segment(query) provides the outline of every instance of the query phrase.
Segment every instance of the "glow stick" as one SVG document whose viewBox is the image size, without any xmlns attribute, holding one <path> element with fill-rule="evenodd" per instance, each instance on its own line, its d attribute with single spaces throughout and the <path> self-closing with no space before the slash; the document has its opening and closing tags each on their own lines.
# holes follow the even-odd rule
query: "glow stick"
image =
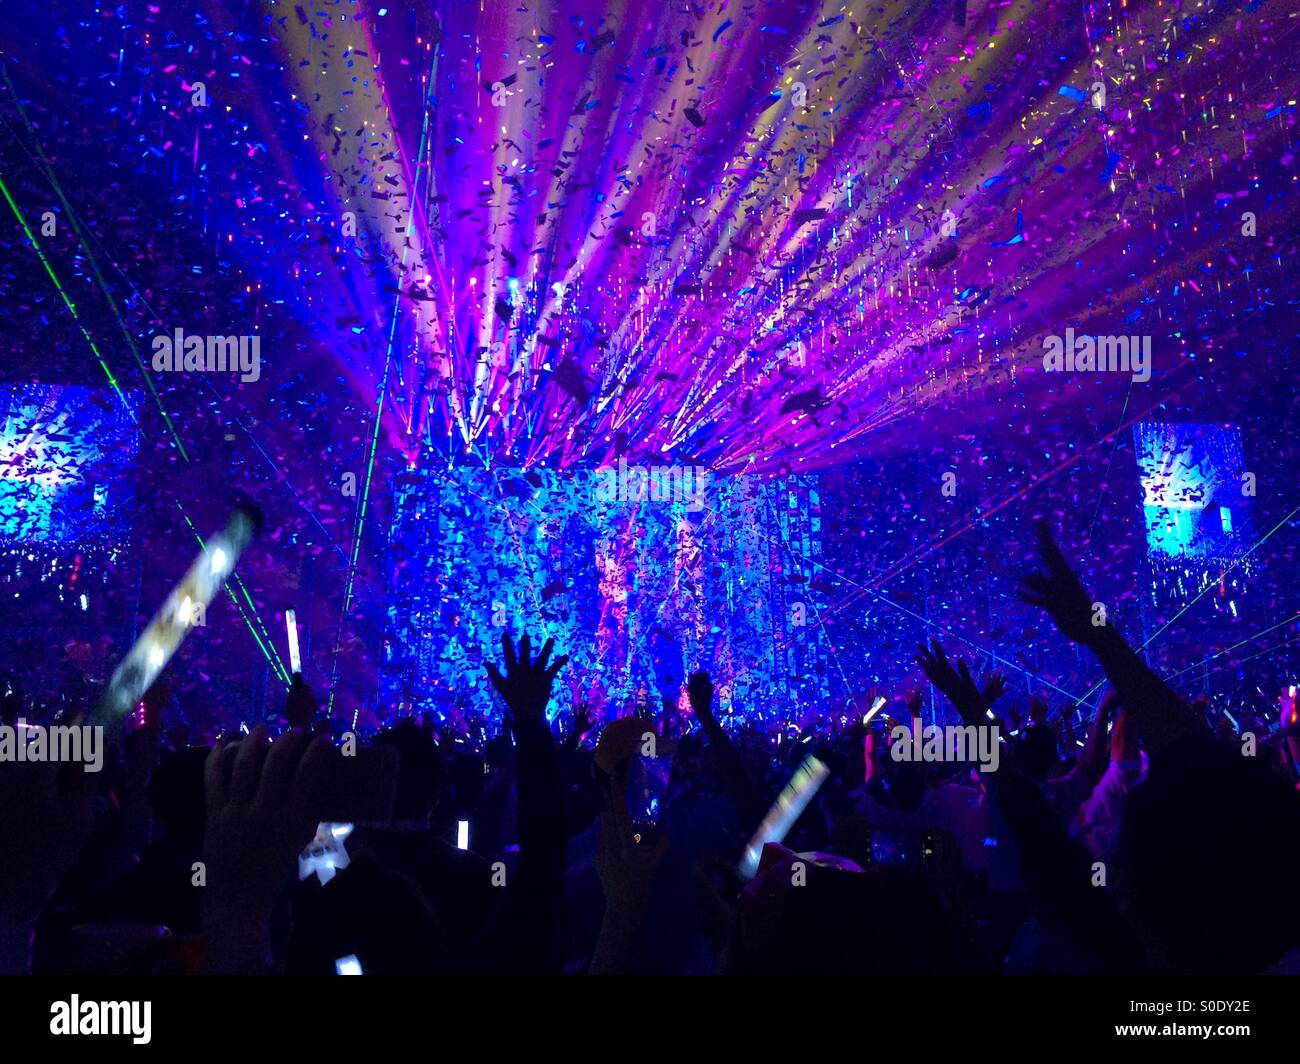
<svg viewBox="0 0 1300 1064">
<path fill-rule="evenodd" d="M 352 823 L 320 822 L 317 828 L 316 835 L 298 857 L 298 879 L 304 880 L 314 873 L 322 886 L 328 883 L 338 871 L 350 866 L 350 858 L 345 847 L 345 842 L 355 828 Z"/>
<path fill-rule="evenodd" d="M 301 663 L 295 610 L 291 609 L 286 611 L 285 616 L 288 638 L 291 676 L 301 673 Z"/>
<path fill-rule="evenodd" d="M 461 850 L 468 850 L 469 846 L 469 820 L 458 820 L 457 839 L 457 848 Z"/>
<path fill-rule="evenodd" d="M 763 848 L 769 842 L 781 842 L 815 795 L 830 773 L 829 767 L 810 754 L 796 771 L 767 814 L 747 846 L 738 869 L 744 879 L 752 879 L 757 872 Z"/>
<path fill-rule="evenodd" d="M 341 975 L 363 975 L 363 970 L 358 958 L 354 954 L 348 956 L 336 959 L 336 974 Z"/>
<path fill-rule="evenodd" d="M 224 529 L 208 541 L 182 580 L 172 591 L 116 670 L 93 715 L 101 720 L 116 721 L 131 711 L 149 688 L 193 627 L 195 617 L 204 615 L 207 607 L 228 578 L 244 549 L 252 539 L 261 523 L 261 515 L 247 505 L 236 509 Z"/>
<path fill-rule="evenodd" d="M 867 725 L 871 720 L 886 704 L 886 699 L 882 696 L 878 696 L 872 706 L 870 710 L 863 718 L 862 724 Z"/>
</svg>

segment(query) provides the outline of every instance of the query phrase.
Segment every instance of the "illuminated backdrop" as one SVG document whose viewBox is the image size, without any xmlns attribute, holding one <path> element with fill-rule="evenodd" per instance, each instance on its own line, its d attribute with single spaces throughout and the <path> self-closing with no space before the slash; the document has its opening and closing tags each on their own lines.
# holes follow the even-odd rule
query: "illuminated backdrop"
<svg viewBox="0 0 1300 1064">
<path fill-rule="evenodd" d="M 1277 606 L 1252 634 L 1290 649 L 1295 601 L 1294 363 L 1299 19 L 1285 1 L 1096 0 L 840 3 L 829 0 L 725 0 L 676 6 L 657 0 L 438 0 L 434 2 L 219 0 L 180 4 L 11 0 L 0 24 L 0 366 L 6 380 L 97 387 L 124 413 L 140 395 L 137 530 L 150 549 L 138 609 L 160 602 L 201 532 L 225 521 L 231 489 L 248 491 L 268 515 L 268 532 L 175 670 L 203 688 L 260 678 L 221 703 L 257 703 L 286 683 L 281 613 L 298 606 L 316 680 L 354 702 L 374 698 L 388 618 L 382 604 L 402 471 L 458 476 L 466 469 L 574 473 L 616 463 L 702 465 L 716 475 L 840 478 L 861 490 L 822 508 L 840 538 L 821 560 L 833 684 L 852 694 L 855 670 L 899 683 L 914 625 L 947 632 L 978 656 L 1004 658 L 1013 633 L 1024 642 L 1028 676 L 1055 653 L 1009 603 L 1006 568 L 1023 560 L 1022 522 L 1043 515 L 1063 530 L 1090 580 L 1128 607 L 1141 592 L 1129 563 L 1146 546 L 1127 443 L 1139 421 L 1239 424 L 1260 487 L 1255 554 Z M 260 377 L 152 371 L 151 338 L 181 328 L 187 335 L 258 336 Z M 1043 339 L 1076 334 L 1150 338 L 1152 379 L 1139 384 L 1124 374 L 1044 372 Z M 1053 664 L 1050 681 L 1076 696 L 1091 688 L 1084 663 Z M 953 572 L 980 591 L 937 613 Z M 667 540 L 645 547 L 666 572 L 676 546 Z"/>
<path fill-rule="evenodd" d="M 380 703 L 495 730 L 501 717 L 487 689 L 484 661 L 496 659 L 503 630 L 517 637 L 526 627 L 535 641 L 550 636 L 572 658 L 552 711 L 571 711 L 574 700 L 589 700 L 599 720 L 641 707 L 658 716 L 665 694 L 677 704 L 686 675 L 703 667 L 715 678 L 720 713 L 773 722 L 800 721 L 829 704 L 828 646 L 820 615 L 826 596 L 815 587 L 821 556 L 821 500 L 812 478 L 767 479 L 741 476 L 706 482 L 700 500 L 604 500 L 595 475 L 514 470 L 412 473 L 400 483 L 391 550 L 390 582 L 382 601 L 387 617 Z"/>
</svg>

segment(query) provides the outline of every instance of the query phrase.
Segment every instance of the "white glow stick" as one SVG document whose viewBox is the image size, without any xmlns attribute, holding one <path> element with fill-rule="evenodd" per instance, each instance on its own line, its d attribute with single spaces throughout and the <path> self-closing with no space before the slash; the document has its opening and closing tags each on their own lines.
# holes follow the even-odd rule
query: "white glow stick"
<svg viewBox="0 0 1300 1064">
<path fill-rule="evenodd" d="M 457 848 L 461 850 L 468 850 L 469 846 L 469 820 L 459 820 L 457 832 Z"/>
<path fill-rule="evenodd" d="M 349 867 L 350 859 L 344 843 L 355 828 L 351 823 L 320 822 L 317 828 L 316 835 L 298 857 L 299 881 L 304 880 L 314 873 L 322 886 L 328 883 L 338 871 Z"/>
<path fill-rule="evenodd" d="M 765 817 L 746 848 L 739 867 L 740 874 L 746 879 L 752 879 L 757 872 L 763 848 L 769 842 L 781 842 L 815 795 L 830 773 L 829 767 L 810 754 L 796 771 Z"/>
<path fill-rule="evenodd" d="M 886 704 L 886 699 L 882 696 L 878 696 L 874 702 L 869 712 L 863 718 L 863 725 L 868 724 Z"/>
<path fill-rule="evenodd" d="M 95 717 L 112 721 L 122 718 L 135 707 L 193 627 L 196 616 L 202 616 L 232 571 L 241 553 L 252 539 L 261 523 L 261 516 L 252 507 L 240 506 L 234 513 L 223 530 L 208 541 L 182 580 L 172 591 L 116 670 L 95 711 Z"/>
<path fill-rule="evenodd" d="M 285 616 L 287 630 L 291 675 L 301 673 L 301 663 L 295 610 L 291 609 L 286 611 Z"/>
</svg>

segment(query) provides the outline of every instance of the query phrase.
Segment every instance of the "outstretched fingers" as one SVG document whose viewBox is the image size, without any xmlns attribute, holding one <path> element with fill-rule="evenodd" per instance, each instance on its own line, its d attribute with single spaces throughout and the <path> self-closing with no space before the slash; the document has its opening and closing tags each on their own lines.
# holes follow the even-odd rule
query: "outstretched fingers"
<svg viewBox="0 0 1300 1064">
<path fill-rule="evenodd" d="M 268 807 L 277 807 L 289 799 L 297 763 L 310 738 L 304 729 L 294 728 L 277 738 L 266 757 L 257 794 L 258 804 Z"/>
<path fill-rule="evenodd" d="M 1074 570 L 1054 539 L 1049 527 L 1045 521 L 1039 521 L 1036 525 L 1036 531 L 1040 553 L 1052 577 L 1070 577 L 1074 576 Z"/>
<path fill-rule="evenodd" d="M 265 725 L 259 724 L 239 742 L 232 769 L 229 796 L 229 801 L 242 804 L 251 802 L 255 796 L 268 750 Z"/>
<path fill-rule="evenodd" d="M 553 680 L 560 670 L 569 660 L 569 655 L 561 655 L 546 671 L 546 676 L 548 681 Z"/>
<path fill-rule="evenodd" d="M 210 823 L 217 812 L 224 808 L 229 799 L 228 778 L 225 765 L 227 744 L 223 739 L 218 739 L 210 751 L 204 765 L 204 789 L 208 820 Z"/>
<path fill-rule="evenodd" d="M 332 767 L 340 757 L 338 750 L 331 743 L 327 732 L 322 730 L 306 747 L 296 762 L 288 795 L 302 830 L 309 830 L 317 823 L 315 815 L 327 793 L 332 774 Z"/>
<path fill-rule="evenodd" d="M 1038 573 L 1032 573 L 1027 575 L 1021 580 L 1017 589 L 1017 596 L 1023 601 L 1033 606 L 1040 607 L 1044 606 L 1049 596 L 1050 582 L 1048 578 Z"/>
</svg>

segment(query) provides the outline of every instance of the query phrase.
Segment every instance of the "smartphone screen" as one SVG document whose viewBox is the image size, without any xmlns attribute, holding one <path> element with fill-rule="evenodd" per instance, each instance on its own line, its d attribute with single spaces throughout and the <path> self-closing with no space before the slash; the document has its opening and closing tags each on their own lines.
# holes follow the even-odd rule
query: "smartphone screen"
<svg viewBox="0 0 1300 1064">
<path fill-rule="evenodd" d="M 939 842 L 932 832 L 920 829 L 874 828 L 869 833 L 871 861 L 877 864 L 898 864 L 922 867 L 933 862 L 938 852 Z"/>
</svg>

